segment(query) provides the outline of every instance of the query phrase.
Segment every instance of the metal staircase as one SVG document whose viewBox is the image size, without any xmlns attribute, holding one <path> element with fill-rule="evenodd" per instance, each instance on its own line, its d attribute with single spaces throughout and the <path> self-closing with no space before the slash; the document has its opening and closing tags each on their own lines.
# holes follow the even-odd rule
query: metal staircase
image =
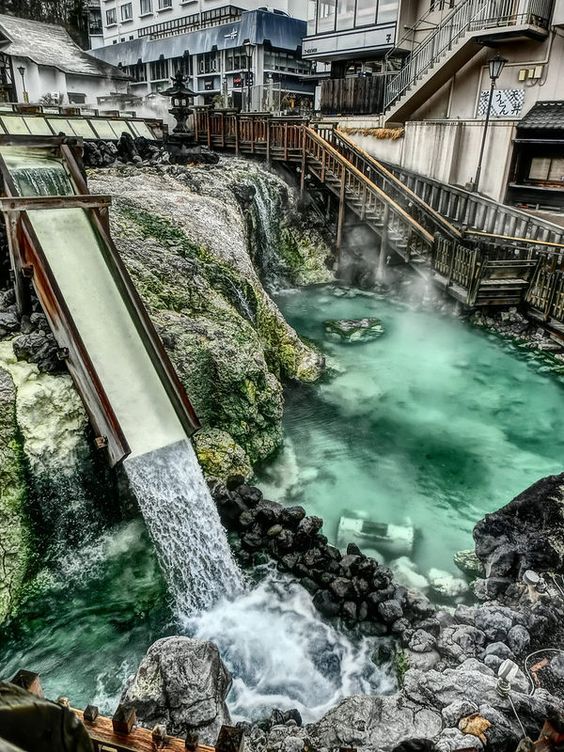
<svg viewBox="0 0 564 752">
<path fill-rule="evenodd" d="M 509 34 L 520 32 L 539 38 L 546 36 L 554 0 L 464 0 L 414 49 L 402 70 L 387 83 L 384 102 L 386 122 L 402 122 L 433 93 L 480 50 L 484 41 L 498 41 Z"/>
</svg>

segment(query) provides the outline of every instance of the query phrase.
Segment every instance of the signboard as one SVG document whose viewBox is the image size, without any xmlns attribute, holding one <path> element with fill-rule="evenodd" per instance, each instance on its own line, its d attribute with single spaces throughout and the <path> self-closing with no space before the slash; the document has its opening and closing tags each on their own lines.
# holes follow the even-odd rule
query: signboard
<svg viewBox="0 0 564 752">
<path fill-rule="evenodd" d="M 496 89 L 492 100 L 491 117 L 516 117 L 520 115 L 524 104 L 525 97 L 525 93 L 524 89 Z M 490 90 L 482 90 L 480 94 L 478 106 L 477 117 L 486 117 L 490 94 Z"/>
<path fill-rule="evenodd" d="M 326 55 L 344 54 L 356 51 L 390 47 L 394 45 L 396 34 L 396 23 L 380 27 L 350 32 L 344 32 L 314 37 L 308 37 L 303 40 L 302 55 L 304 59 Z"/>
</svg>

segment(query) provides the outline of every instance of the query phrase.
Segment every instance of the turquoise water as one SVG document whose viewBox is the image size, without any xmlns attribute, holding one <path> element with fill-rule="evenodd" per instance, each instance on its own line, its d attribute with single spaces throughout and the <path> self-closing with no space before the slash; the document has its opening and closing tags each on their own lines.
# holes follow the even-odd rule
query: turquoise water
<svg viewBox="0 0 564 752">
<path fill-rule="evenodd" d="M 277 301 L 288 320 L 300 334 L 314 341 L 327 355 L 334 374 L 318 385 L 288 389 L 284 422 L 286 449 L 260 476 L 270 495 L 289 503 L 303 503 L 308 512 L 324 517 L 324 533 L 335 543 L 339 518 L 350 514 L 378 522 L 414 525 L 417 533 L 412 558 L 423 575 L 432 567 L 457 572 L 451 559 L 456 551 L 472 546 L 471 528 L 484 514 L 500 507 L 539 478 L 564 470 L 564 401 L 563 376 L 551 371 L 545 360 L 454 319 L 397 305 L 381 296 L 335 290 L 328 288 L 313 288 L 281 295 Z M 328 319 L 355 319 L 375 316 L 384 323 L 385 335 L 368 343 L 343 343 L 325 336 L 323 322 Z"/>
</svg>

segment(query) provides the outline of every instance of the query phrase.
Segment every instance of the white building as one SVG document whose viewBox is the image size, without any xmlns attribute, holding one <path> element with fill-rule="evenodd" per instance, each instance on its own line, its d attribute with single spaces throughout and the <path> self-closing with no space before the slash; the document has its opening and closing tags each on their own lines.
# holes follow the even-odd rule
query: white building
<svg viewBox="0 0 564 752">
<path fill-rule="evenodd" d="M 114 92 L 125 92 L 127 88 L 127 76 L 123 71 L 90 55 L 77 46 L 63 27 L 6 15 L 0 15 L 0 98 L 4 101 L 38 103 L 45 102 L 97 106 L 99 98 Z"/>
<path fill-rule="evenodd" d="M 261 9 L 280 12 L 302 20 L 306 20 L 307 8 L 306 0 L 238 0 L 233 4 L 228 4 L 223 0 L 102 0 L 102 33 L 104 46 L 132 40 L 141 37 L 152 38 L 154 34 L 167 35 L 199 29 L 208 28 L 239 19 L 243 11 Z"/>
</svg>

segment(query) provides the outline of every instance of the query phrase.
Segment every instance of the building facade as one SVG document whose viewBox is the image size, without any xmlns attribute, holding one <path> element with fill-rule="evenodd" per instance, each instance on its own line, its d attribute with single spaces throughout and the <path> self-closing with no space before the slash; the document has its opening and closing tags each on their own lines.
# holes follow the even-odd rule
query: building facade
<svg viewBox="0 0 564 752">
<path fill-rule="evenodd" d="M 166 115 L 166 106 L 157 93 L 169 85 L 170 77 L 179 69 L 187 76 L 189 85 L 196 93 L 195 104 L 212 104 L 257 110 L 281 110 L 306 109 L 313 104 L 313 84 L 305 80 L 311 72 L 311 63 L 302 60 L 301 47 L 306 28 L 305 21 L 288 15 L 282 8 L 267 10 L 243 10 L 240 6 L 214 4 L 218 7 L 188 15 L 137 27 L 131 39 L 112 43 L 92 51 L 97 57 L 120 68 L 131 77 L 130 90 L 138 99 L 137 110 Z M 285 0 L 277 4 L 291 8 L 294 0 Z M 251 56 L 247 56 L 245 42 L 251 45 Z M 202 0 L 201 5 L 208 6 L 207 0 Z"/>
<path fill-rule="evenodd" d="M 22 102 L 64 105 L 73 104 L 97 107 L 99 98 L 112 93 L 124 93 L 127 89 L 127 76 L 123 71 L 89 55 L 76 44 L 63 27 L 7 15 L 0 15 L 0 100 L 7 102 Z"/>
<path fill-rule="evenodd" d="M 496 81 L 486 136 L 480 190 L 494 199 L 533 209 L 564 210 L 564 107 L 564 0 L 429 0 L 412 6 L 418 18 L 404 14 L 394 49 L 386 53 L 384 59 L 395 61 L 386 71 L 382 116 L 363 120 L 364 128 L 383 126 L 396 134 L 402 128 L 403 135 L 396 139 L 360 137 L 363 146 L 380 158 L 435 179 L 465 187 L 474 187 L 492 83 L 488 63 L 498 53 L 506 61 L 500 76 Z"/>
</svg>

